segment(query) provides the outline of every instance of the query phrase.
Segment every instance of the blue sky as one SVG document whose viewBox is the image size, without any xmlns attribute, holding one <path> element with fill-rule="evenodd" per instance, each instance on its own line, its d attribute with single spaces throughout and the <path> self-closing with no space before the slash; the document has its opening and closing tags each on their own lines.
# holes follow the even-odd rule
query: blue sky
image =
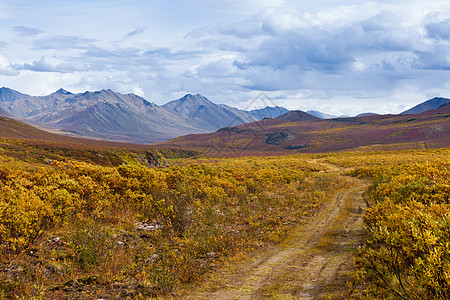
<svg viewBox="0 0 450 300">
<path fill-rule="evenodd" d="M 109 88 L 123 93 L 133 92 L 159 104 L 178 98 L 187 93 L 200 93 L 217 103 L 223 103 L 244 108 L 263 91 L 274 103 L 291 109 L 318 110 L 328 113 L 353 115 L 362 112 L 397 113 L 434 96 L 450 97 L 450 1 L 404 1 L 326 0 L 306 1 L 272 0 L 224 1 L 188 0 L 120 1 L 54 0 L 0 1 L 0 84 L 32 95 L 48 94 L 62 87 L 73 92 L 79 92 Z"/>
</svg>

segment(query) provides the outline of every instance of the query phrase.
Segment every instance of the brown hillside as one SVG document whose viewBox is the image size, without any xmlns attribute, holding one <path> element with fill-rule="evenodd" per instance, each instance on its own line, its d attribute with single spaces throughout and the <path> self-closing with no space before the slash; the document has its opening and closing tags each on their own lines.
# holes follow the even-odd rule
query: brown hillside
<svg viewBox="0 0 450 300">
<path fill-rule="evenodd" d="M 74 159 L 81 160 L 103 165 L 118 165 L 123 163 L 123 157 L 129 155 L 133 155 L 143 161 L 147 161 L 150 165 L 159 165 L 161 157 L 186 156 L 194 155 L 194 152 L 179 150 L 169 150 L 161 151 L 152 146 L 126 143 L 108 142 L 98 140 L 78 138 L 55 134 L 39 129 L 19 121 L 10 118 L 0 117 L 0 154 L 15 157 L 25 160 L 40 161 Z"/>
<path fill-rule="evenodd" d="M 445 106 L 434 110 L 414 115 L 376 115 L 322 120 L 317 118 L 301 119 L 306 116 L 302 113 L 288 114 L 276 119 L 267 119 L 260 121 L 222 129 L 215 133 L 184 136 L 158 145 L 158 147 L 181 147 L 185 149 L 193 149 L 205 152 L 213 156 L 265 155 L 301 152 L 324 152 L 346 150 L 362 147 L 369 147 L 393 145 L 400 148 L 405 147 L 445 147 L 450 146 L 450 106 Z"/>
</svg>

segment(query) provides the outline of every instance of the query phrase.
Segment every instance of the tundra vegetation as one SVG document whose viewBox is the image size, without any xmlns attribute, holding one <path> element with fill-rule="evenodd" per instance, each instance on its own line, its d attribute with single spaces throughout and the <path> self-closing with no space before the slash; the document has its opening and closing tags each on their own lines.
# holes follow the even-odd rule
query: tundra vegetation
<svg viewBox="0 0 450 300">
<path fill-rule="evenodd" d="M 352 296 L 379 297 L 387 295 L 407 299 L 448 299 L 450 282 L 449 185 L 449 149 L 381 152 L 356 152 L 325 154 L 307 154 L 272 157 L 251 157 L 220 159 L 182 160 L 171 166 L 153 168 L 123 151 L 120 166 L 103 166 L 93 162 L 70 159 L 42 162 L 35 159 L 25 160 L 6 155 L 0 155 L 0 299 L 67 299 L 130 298 L 141 299 L 176 296 L 191 285 L 205 280 L 226 264 L 235 264 L 271 244 L 283 242 L 291 230 L 299 228 L 339 191 L 350 188 L 354 181 L 338 172 L 329 172 L 319 161 L 346 168 L 348 175 L 370 178 L 374 183 L 367 195 L 370 206 L 364 216 L 368 231 L 366 244 L 361 246 L 355 255 L 356 277 L 353 287 L 364 287 L 364 291 L 355 288 Z"/>
<path fill-rule="evenodd" d="M 354 260 L 357 267 L 355 287 L 359 284 L 370 283 L 368 291 L 369 298 L 420 299 L 450 299 L 450 152 L 448 148 L 439 150 L 376 153 L 369 155 L 363 153 L 330 155 L 326 158 L 328 162 L 345 167 L 357 167 L 349 171 L 349 175 L 372 179 L 373 183 L 367 194 L 367 200 L 370 206 L 363 215 L 367 230 L 367 242 L 358 249 Z"/>
<path fill-rule="evenodd" d="M 105 294 L 120 298 L 139 298 L 174 293 L 181 285 L 197 281 L 226 261 L 238 260 L 270 243 L 280 242 L 292 228 L 296 227 L 312 214 L 335 192 L 350 185 L 349 179 L 329 174 L 320 174 L 321 168 L 298 157 L 246 158 L 221 160 L 161 168 L 150 168 L 146 165 L 129 159 L 127 163 L 114 167 L 106 167 L 78 161 L 55 161 L 46 165 L 1 156 L 0 175 L 0 236 L 1 258 L 0 289 L 2 298 L 64 298 L 74 293 L 81 297 L 99 297 Z"/>
</svg>

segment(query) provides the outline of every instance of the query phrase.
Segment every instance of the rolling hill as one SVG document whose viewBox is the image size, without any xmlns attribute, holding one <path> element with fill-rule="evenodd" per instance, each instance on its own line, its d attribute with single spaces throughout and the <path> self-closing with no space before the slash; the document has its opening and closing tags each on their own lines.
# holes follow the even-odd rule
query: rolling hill
<svg viewBox="0 0 450 300">
<path fill-rule="evenodd" d="M 80 160 L 102 165 L 119 165 L 124 163 L 124 157 L 132 157 L 136 160 L 147 163 L 150 165 L 158 165 L 163 163 L 164 157 L 182 157 L 191 156 L 198 153 L 181 149 L 163 150 L 157 149 L 153 146 L 139 144 L 112 142 L 90 139 L 72 137 L 48 132 L 19 121 L 9 118 L 0 116 L 0 154 L 17 158 L 25 161 L 40 162 L 51 160 L 65 161 L 67 159 L 73 159 Z"/>
<path fill-rule="evenodd" d="M 200 151 L 212 156 L 266 155 L 301 152 L 325 152 L 347 150 L 364 147 L 375 147 L 389 145 L 393 147 L 450 147 L 450 106 L 445 106 L 437 109 L 414 115 L 375 115 L 356 117 L 329 119 L 321 119 L 302 112 L 289 112 L 275 119 L 267 119 L 259 121 L 222 129 L 214 133 L 184 136 L 158 145 L 167 148 L 175 147 Z"/>
<path fill-rule="evenodd" d="M 307 121 L 319 120 L 320 118 L 317 117 L 310 114 L 306 113 L 302 111 L 290 111 L 278 117 L 277 116 L 276 120 L 282 120 L 288 122 Z"/>
</svg>

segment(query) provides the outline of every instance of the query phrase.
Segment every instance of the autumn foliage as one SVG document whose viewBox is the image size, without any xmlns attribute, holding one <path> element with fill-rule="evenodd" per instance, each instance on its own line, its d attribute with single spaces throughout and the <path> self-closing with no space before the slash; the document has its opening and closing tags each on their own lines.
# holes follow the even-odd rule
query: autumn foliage
<svg viewBox="0 0 450 300">
<path fill-rule="evenodd" d="M 19 298 L 66 299 L 68 295 L 87 298 L 107 295 L 122 298 L 143 298 L 176 292 L 183 284 L 199 281 L 226 261 L 237 261 L 269 244 L 282 241 L 289 231 L 302 223 L 338 190 L 350 186 L 352 182 L 347 178 L 321 172 L 322 168 L 299 157 L 242 158 L 189 163 L 165 168 L 150 168 L 146 165 L 132 160 L 116 167 L 106 167 L 78 161 L 54 161 L 48 165 L 25 162 L 3 157 L 0 166 L 0 248 L 2 255 L 0 262 L 0 295 L 4 298 Z"/>
<path fill-rule="evenodd" d="M 375 205 L 365 211 L 364 218 L 368 231 L 368 239 L 366 244 L 360 248 L 355 259 L 361 278 L 375 285 L 374 295 L 389 295 L 401 299 L 450 299 L 450 160 L 446 160 L 432 162 L 410 163 L 395 166 L 391 168 L 375 168 L 374 178 L 375 182 L 369 193 L 370 200 Z"/>
<path fill-rule="evenodd" d="M 332 172 L 319 162 L 341 167 L 348 175 L 369 178 L 373 183 L 365 198 L 370 205 L 364 215 L 367 231 L 367 242 L 360 247 L 355 257 L 358 279 L 365 291 L 360 293 L 370 299 L 386 297 L 405 299 L 448 299 L 450 282 L 450 202 L 450 165 L 448 148 L 431 150 L 383 151 L 373 152 L 361 151 L 342 153 L 224 159 L 181 159 L 166 167 L 151 167 L 135 152 L 114 152 L 120 164 L 98 165 L 89 158 L 84 161 L 52 158 L 46 165 L 34 157 L 27 161 L 5 155 L 0 156 L 0 298 L 11 299 L 146 299 L 150 297 L 177 295 L 189 286 L 211 276 L 226 264 L 235 264 L 271 244 L 282 242 L 291 230 L 297 230 L 340 190 L 349 188 L 355 182 L 337 172 Z"/>
</svg>

